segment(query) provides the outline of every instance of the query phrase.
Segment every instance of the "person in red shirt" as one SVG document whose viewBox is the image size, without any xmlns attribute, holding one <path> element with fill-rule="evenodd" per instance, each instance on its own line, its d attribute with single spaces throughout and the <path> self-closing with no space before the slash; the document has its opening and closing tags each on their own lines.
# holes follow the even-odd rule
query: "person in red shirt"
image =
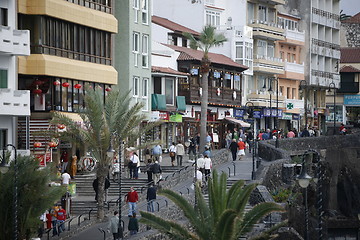
<svg viewBox="0 0 360 240">
<path fill-rule="evenodd" d="M 128 215 L 129 217 L 133 216 L 133 213 L 136 213 L 136 204 L 138 201 L 138 194 L 134 189 L 132 186 L 130 189 L 130 192 L 128 192 L 126 198 L 126 202 L 127 202 L 129 206 L 129 210 Z"/>
<path fill-rule="evenodd" d="M 245 150 L 246 146 L 245 141 L 244 143 L 240 137 L 238 144 L 238 152 L 239 160 L 241 160 L 242 156 L 246 155 L 245 154 Z"/>
<path fill-rule="evenodd" d="M 59 206 L 59 209 L 57 213 L 57 218 L 58 230 L 58 234 L 59 236 L 62 231 L 65 231 L 65 227 L 64 223 L 66 219 L 66 210 L 61 207 L 63 206 Z"/>
</svg>

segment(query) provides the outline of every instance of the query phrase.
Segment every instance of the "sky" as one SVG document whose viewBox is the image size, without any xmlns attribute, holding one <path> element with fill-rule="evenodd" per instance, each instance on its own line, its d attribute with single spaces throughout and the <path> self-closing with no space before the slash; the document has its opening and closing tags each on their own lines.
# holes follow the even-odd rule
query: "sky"
<svg viewBox="0 0 360 240">
<path fill-rule="evenodd" d="M 360 12 L 360 0 L 340 0 L 340 10 L 343 10 L 343 13 L 347 14 L 352 16 Z"/>
</svg>

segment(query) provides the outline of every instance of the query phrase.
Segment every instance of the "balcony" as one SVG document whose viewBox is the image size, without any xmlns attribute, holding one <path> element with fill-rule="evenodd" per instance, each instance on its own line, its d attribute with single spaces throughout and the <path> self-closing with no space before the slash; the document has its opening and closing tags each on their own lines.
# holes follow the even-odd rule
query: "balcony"
<svg viewBox="0 0 360 240">
<path fill-rule="evenodd" d="M 283 5 L 285 4 L 285 0 L 261 0 L 259 1 L 267 4 L 276 5 L 280 5 L 278 4 Z"/>
<path fill-rule="evenodd" d="M 5 89 L 0 89 L 0 115 L 19 116 L 30 116 L 30 91 L 26 90 L 15 90 L 7 88 L 3 88 Z"/>
<path fill-rule="evenodd" d="M 269 22 L 257 19 L 250 20 L 249 25 L 249 26 L 253 28 L 253 35 L 254 39 L 255 37 L 263 39 L 273 40 L 274 41 L 283 40 L 285 39 L 284 34 L 284 29 L 279 25 L 273 22 Z"/>
<path fill-rule="evenodd" d="M 221 106 L 228 107 L 237 107 L 241 106 L 241 91 L 233 89 L 212 87 L 209 86 L 209 92 L 208 90 L 209 98 L 209 105 Z M 185 96 L 186 104 L 196 103 L 201 103 L 200 87 L 197 85 L 193 85 L 189 86 L 189 84 L 179 84 L 179 96 Z M 236 98 L 233 97 L 236 96 Z"/>
<path fill-rule="evenodd" d="M 321 71 L 312 69 L 311 72 L 310 85 L 315 85 L 324 87 L 328 88 L 330 83 L 334 83 L 336 88 L 339 88 L 340 82 L 340 75 L 335 73 Z"/>
<path fill-rule="evenodd" d="M 337 91 L 337 93 L 359 93 L 359 82 L 340 82 L 340 87 Z"/>
<path fill-rule="evenodd" d="M 279 75 L 279 78 L 285 78 L 291 80 L 291 79 L 298 80 L 303 80 L 304 78 L 304 63 L 302 64 L 295 63 L 289 62 L 284 62 L 285 66 L 285 72 L 283 75 Z"/>
<path fill-rule="evenodd" d="M 17 30 L 12 28 L 8 26 L 0 26 L 0 52 L 3 54 L 11 55 L 24 56 L 29 56 L 30 54 L 30 31 L 28 30 Z"/>
<path fill-rule="evenodd" d="M 314 54 L 323 55 L 321 56 L 329 57 L 333 58 L 340 59 L 340 45 L 324 41 L 313 38 L 312 41 L 311 48 L 311 52 Z"/>
<path fill-rule="evenodd" d="M 340 17 L 339 15 L 316 8 L 313 7 L 312 10 L 312 18 L 314 23 L 337 29 L 341 28 L 340 27 Z"/>
<path fill-rule="evenodd" d="M 280 58 L 271 57 L 259 55 L 255 55 L 254 58 L 253 67 L 253 71 L 262 72 L 270 74 L 284 74 L 284 64 Z"/>
<path fill-rule="evenodd" d="M 270 107 L 270 94 L 266 93 L 262 91 L 257 90 L 257 92 L 256 93 L 252 93 L 247 95 L 247 100 L 254 103 L 254 106 L 263 107 Z M 280 108 L 284 108 L 284 96 L 280 95 L 280 93 L 279 92 L 278 99 L 278 107 Z M 271 96 L 271 105 L 272 107 L 276 107 L 277 102 L 276 101 L 276 93 L 273 93 Z"/>
<path fill-rule="evenodd" d="M 303 45 L 305 41 L 305 33 L 304 31 L 300 32 L 301 31 L 285 29 L 285 41 L 291 43 L 293 41 L 299 42 Z"/>
</svg>

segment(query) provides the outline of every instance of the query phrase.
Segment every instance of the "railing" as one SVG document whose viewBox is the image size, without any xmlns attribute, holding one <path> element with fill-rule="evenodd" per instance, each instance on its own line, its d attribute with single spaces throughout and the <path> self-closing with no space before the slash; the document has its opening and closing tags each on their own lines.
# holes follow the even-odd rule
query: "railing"
<svg viewBox="0 0 360 240">
<path fill-rule="evenodd" d="M 275 62 L 280 62 L 280 63 L 284 61 L 280 58 L 266 56 L 262 55 L 257 55 L 257 53 L 254 57 L 254 61 L 256 59 L 261 59 L 270 61 Z"/>
<path fill-rule="evenodd" d="M 294 40 L 302 42 L 305 42 L 305 32 L 303 31 L 299 31 L 295 30 L 285 29 L 285 37 L 288 39 Z"/>
<path fill-rule="evenodd" d="M 289 72 L 300 73 L 300 74 L 304 74 L 304 63 L 302 64 L 293 63 L 289 62 L 285 62 L 285 71 Z"/>
<path fill-rule="evenodd" d="M 111 1 L 108 1 L 108 5 L 105 5 L 97 2 L 93 0 L 66 0 L 66 1 L 82 6 L 96 10 L 112 14 L 112 8 L 110 5 Z"/>
<path fill-rule="evenodd" d="M 272 27 L 277 28 L 283 29 L 282 25 L 274 22 L 269 22 L 262 20 L 256 19 L 252 19 L 251 21 L 250 19 L 250 24 L 261 24 Z"/>
<path fill-rule="evenodd" d="M 22 116 L 30 116 L 30 91 L 28 90 L 14 90 L 9 88 L 5 88 L 1 89 L 0 87 L 0 115 Z"/>
<path fill-rule="evenodd" d="M 12 27 L 8 26 L 0 26 L 0 51 L 4 53 L 16 55 L 21 55 L 26 56 L 30 55 L 30 34 L 29 30 L 21 30 L 13 29 Z"/>
</svg>

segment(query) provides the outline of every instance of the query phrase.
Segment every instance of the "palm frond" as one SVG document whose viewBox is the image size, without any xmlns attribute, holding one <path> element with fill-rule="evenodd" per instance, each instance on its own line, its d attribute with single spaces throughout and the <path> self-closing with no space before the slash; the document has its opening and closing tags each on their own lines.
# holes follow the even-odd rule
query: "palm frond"
<svg viewBox="0 0 360 240">
<path fill-rule="evenodd" d="M 235 232 L 234 231 L 235 222 L 237 218 L 237 214 L 234 210 L 230 209 L 226 209 L 221 215 L 217 224 L 216 223 L 215 233 L 214 235 L 216 240 L 223 240 L 234 239 Z"/>
</svg>

